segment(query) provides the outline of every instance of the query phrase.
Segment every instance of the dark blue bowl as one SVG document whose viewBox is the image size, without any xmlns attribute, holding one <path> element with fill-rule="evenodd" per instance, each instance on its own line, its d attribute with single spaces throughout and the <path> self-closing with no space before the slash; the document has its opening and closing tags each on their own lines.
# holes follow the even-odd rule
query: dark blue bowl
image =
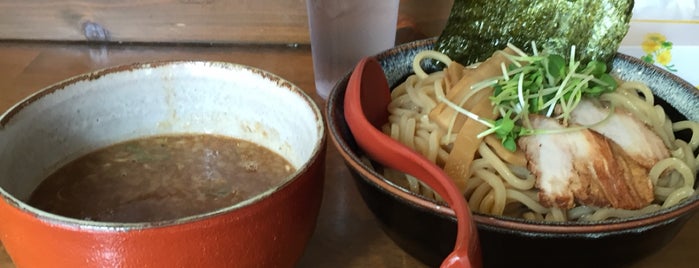
<svg viewBox="0 0 699 268">
<path fill-rule="evenodd" d="M 638 261 L 665 246 L 694 214 L 699 206 L 699 196 L 696 195 L 673 207 L 638 217 L 620 220 L 609 220 L 593 223 L 543 223 L 511 218 L 475 214 L 485 267 L 618 267 Z M 379 221 L 384 231 L 405 251 L 430 266 L 438 266 L 451 251 L 455 240 L 456 231 L 455 216 L 437 207 L 445 205 L 434 203 L 387 180 L 375 170 L 375 163 L 362 162 L 363 154 L 351 134 L 344 117 L 344 97 L 349 74 L 338 83 L 330 94 L 325 108 L 331 139 L 344 159 L 353 177 L 365 203 Z M 612 64 L 613 72 L 622 79 L 643 81 L 650 86 L 670 117 L 674 119 L 685 118 L 699 122 L 699 91 L 685 81 L 663 70 L 626 55 L 618 54 Z M 435 39 L 427 39 L 401 45 L 377 55 L 391 86 L 396 86 L 412 73 L 411 61 L 419 51 L 432 49 Z M 437 70 L 438 67 L 427 64 L 425 70 Z"/>
</svg>

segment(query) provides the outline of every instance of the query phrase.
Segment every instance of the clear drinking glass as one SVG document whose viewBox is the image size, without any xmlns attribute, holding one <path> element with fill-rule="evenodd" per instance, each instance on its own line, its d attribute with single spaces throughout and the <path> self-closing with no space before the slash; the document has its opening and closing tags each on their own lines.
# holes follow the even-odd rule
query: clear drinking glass
<svg viewBox="0 0 699 268">
<path fill-rule="evenodd" d="M 307 5 L 316 90 L 317 94 L 326 99 L 334 84 L 345 74 L 350 71 L 361 58 L 375 54 L 394 46 L 398 13 L 399 0 L 306 0 Z"/>
</svg>

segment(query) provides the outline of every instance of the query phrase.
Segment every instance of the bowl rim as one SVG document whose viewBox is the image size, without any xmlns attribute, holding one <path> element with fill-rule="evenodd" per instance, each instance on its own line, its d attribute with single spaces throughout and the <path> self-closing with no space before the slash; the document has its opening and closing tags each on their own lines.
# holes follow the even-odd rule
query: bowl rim
<svg viewBox="0 0 699 268">
<path fill-rule="evenodd" d="M 693 195 L 679 204 L 650 213 L 628 218 L 589 222 L 548 222 L 528 220 L 510 217 L 490 215 L 472 212 L 473 220 L 481 227 L 497 228 L 512 230 L 520 230 L 533 233 L 564 234 L 578 234 L 605 233 L 629 230 L 637 228 L 649 228 L 675 220 L 684 215 L 692 214 L 699 209 L 699 193 Z M 437 203 L 395 184 L 385 178 L 362 160 L 361 156 L 354 153 L 347 141 L 342 138 L 341 128 L 346 126 L 346 122 L 334 122 L 338 118 L 345 118 L 337 108 L 342 108 L 347 82 L 351 74 L 351 70 L 339 81 L 335 85 L 329 96 L 324 108 L 326 115 L 330 139 L 350 169 L 358 173 L 362 180 L 368 182 L 380 190 L 392 196 L 401 202 L 438 215 L 456 221 L 454 211 L 443 203 Z M 618 53 L 615 58 L 648 68 L 661 75 L 666 79 L 671 79 L 683 88 L 688 90 L 694 88 L 691 84 L 677 76 L 658 67 L 626 54 Z M 374 55 L 380 60 L 402 51 L 432 46 L 437 39 L 433 37 L 402 44 Z M 699 90 L 688 91 L 699 99 Z"/>
<path fill-rule="evenodd" d="M 247 71 L 252 73 L 259 78 L 276 82 L 277 88 L 283 88 L 297 95 L 308 107 L 315 117 L 318 138 L 315 142 L 309 158 L 291 174 L 283 183 L 275 185 L 256 195 L 240 202 L 219 209 L 175 219 L 150 222 L 114 222 L 92 221 L 63 216 L 43 211 L 24 202 L 0 187 L 0 201 L 21 213 L 51 224 L 72 228 L 78 227 L 85 230 L 94 230 L 114 232 L 121 232 L 135 230 L 140 231 L 150 229 L 188 224 L 211 219 L 249 207 L 266 199 L 275 193 L 283 191 L 288 188 L 306 174 L 323 155 L 328 134 L 322 109 L 309 94 L 293 83 L 278 75 L 266 70 L 251 66 L 232 62 L 208 60 L 161 60 L 157 61 L 136 62 L 107 67 L 75 75 L 44 87 L 36 91 L 14 104 L 0 115 L 0 129 L 13 120 L 14 116 L 24 108 L 31 105 L 45 96 L 64 89 L 74 84 L 96 80 L 109 75 L 130 72 L 147 71 L 151 69 L 172 66 L 195 66 L 203 68 L 221 68 L 235 72 Z"/>
</svg>

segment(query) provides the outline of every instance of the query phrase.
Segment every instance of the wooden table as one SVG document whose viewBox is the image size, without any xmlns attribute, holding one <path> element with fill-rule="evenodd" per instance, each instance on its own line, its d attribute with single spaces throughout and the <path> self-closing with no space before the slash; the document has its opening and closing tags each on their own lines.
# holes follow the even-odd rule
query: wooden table
<svg viewBox="0 0 699 268">
<path fill-rule="evenodd" d="M 0 42 L 0 112 L 8 109 L 11 105 L 39 89 L 66 78 L 88 71 L 111 66 L 135 62 L 159 60 L 213 60 L 234 62 L 261 68 L 277 74 L 289 80 L 313 95 L 320 106 L 324 102 L 315 95 L 310 48 L 306 46 L 173 46 L 115 45 L 109 46 L 66 43 L 51 44 L 43 43 Z M 325 193 L 317 228 L 298 267 L 425 267 L 420 263 L 399 249 L 382 231 L 362 201 L 341 158 L 333 146 L 328 146 Z M 699 263 L 699 217 L 694 217 L 677 237 L 661 251 L 645 259 L 632 267 L 696 267 Z M 5 268 L 15 267 L 0 245 L 0 267 Z"/>
</svg>

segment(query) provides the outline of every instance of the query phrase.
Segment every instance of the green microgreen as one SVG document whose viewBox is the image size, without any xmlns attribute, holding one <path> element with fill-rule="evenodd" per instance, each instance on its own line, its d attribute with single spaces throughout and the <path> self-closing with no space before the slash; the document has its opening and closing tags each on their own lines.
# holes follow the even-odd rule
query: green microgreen
<svg viewBox="0 0 699 268">
<path fill-rule="evenodd" d="M 494 133 L 501 141 L 505 148 L 512 151 L 516 151 L 516 139 L 520 136 L 543 132 L 531 128 L 527 122 L 530 114 L 538 114 L 559 119 L 566 125 L 571 112 L 584 97 L 597 97 L 605 93 L 614 91 L 617 86 L 616 80 L 607 73 L 607 65 L 603 62 L 593 60 L 584 65 L 579 61 L 575 61 L 575 46 L 571 47 L 571 52 L 567 60 L 561 55 L 538 53 L 536 46 L 533 42 L 534 55 L 526 55 L 519 49 L 510 44 L 510 48 L 517 51 L 518 55 L 507 55 L 510 64 L 500 66 L 504 73 L 500 77 L 478 83 L 479 87 L 486 85 L 492 85 L 494 89 L 490 99 L 500 116 L 496 121 L 482 119 L 459 106 L 457 110 L 490 128 L 477 136 L 482 137 Z"/>
</svg>

